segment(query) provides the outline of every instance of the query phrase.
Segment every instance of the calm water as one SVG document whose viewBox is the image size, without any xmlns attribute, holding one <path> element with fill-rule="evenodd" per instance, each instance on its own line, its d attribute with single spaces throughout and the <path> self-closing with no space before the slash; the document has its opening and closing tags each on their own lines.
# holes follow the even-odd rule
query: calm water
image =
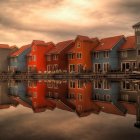
<svg viewBox="0 0 140 140">
<path fill-rule="evenodd" d="M 135 140 L 140 139 L 140 129 L 134 127 L 134 124 L 139 121 L 140 117 L 139 111 L 140 105 L 139 106 L 140 98 L 140 80 L 128 80 L 118 81 L 103 79 L 99 80 L 62 80 L 64 81 L 56 80 L 45 80 L 22 82 L 22 83 L 17 81 L 3 82 L 0 83 L 0 139 L 13 139 L 17 138 L 22 139 L 74 139 L 90 139 L 94 139 L 98 140 L 107 139 L 111 140 L 126 139 L 133 139 Z"/>
</svg>

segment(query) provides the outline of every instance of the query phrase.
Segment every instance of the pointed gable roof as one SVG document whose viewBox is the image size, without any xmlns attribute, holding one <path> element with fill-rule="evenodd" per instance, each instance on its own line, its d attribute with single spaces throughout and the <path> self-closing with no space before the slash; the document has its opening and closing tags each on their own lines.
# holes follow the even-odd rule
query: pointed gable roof
<svg viewBox="0 0 140 140">
<path fill-rule="evenodd" d="M 99 45 L 93 50 L 96 51 L 106 51 L 111 50 L 123 37 L 124 39 L 124 35 L 119 35 L 121 36 L 117 36 L 105 38 L 101 39 Z"/>
<path fill-rule="evenodd" d="M 126 37 L 126 41 L 120 48 L 120 50 L 124 50 L 135 49 L 136 47 L 136 46 L 135 42 L 136 44 L 135 40 L 135 36 L 128 36 L 130 37 Z"/>
<path fill-rule="evenodd" d="M 26 50 L 31 47 L 31 44 L 27 44 L 29 45 L 25 45 L 20 48 L 15 52 L 10 55 L 11 57 L 15 57 L 20 55 L 21 54 Z"/>
<path fill-rule="evenodd" d="M 65 48 L 69 47 L 69 45 L 71 45 L 75 42 L 72 40 L 66 40 L 68 41 L 59 42 L 57 43 L 55 48 L 51 49 L 47 54 L 47 55 L 50 54 L 58 54 L 62 52 Z"/>
</svg>

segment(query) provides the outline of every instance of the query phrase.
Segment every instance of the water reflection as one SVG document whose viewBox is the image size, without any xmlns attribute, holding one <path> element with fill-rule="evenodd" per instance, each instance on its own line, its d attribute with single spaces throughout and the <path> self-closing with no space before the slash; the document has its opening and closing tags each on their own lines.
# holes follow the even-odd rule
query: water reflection
<svg viewBox="0 0 140 140">
<path fill-rule="evenodd" d="M 92 113 L 98 114 L 101 112 L 118 115 L 124 116 L 128 114 L 136 115 L 136 121 L 135 126 L 140 127 L 140 80 L 128 80 L 116 81 L 104 79 L 94 80 L 74 80 L 43 80 L 23 82 L 11 81 L 8 83 L 0 83 L 0 109 L 5 109 L 11 106 L 16 106 L 20 104 L 25 107 L 32 109 L 34 113 L 38 113 L 43 112 L 47 110 L 53 110 L 56 108 L 76 113 L 80 117 L 88 116 Z"/>
</svg>

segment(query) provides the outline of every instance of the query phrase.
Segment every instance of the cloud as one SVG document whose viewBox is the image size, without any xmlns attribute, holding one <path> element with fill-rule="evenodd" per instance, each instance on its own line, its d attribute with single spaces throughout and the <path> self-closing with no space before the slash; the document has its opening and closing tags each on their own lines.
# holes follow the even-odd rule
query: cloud
<svg viewBox="0 0 140 140">
<path fill-rule="evenodd" d="M 115 1 L 108 0 L 104 1 L 100 0 L 67 0 L 24 0 L 19 1 L 17 0 L 0 0 L 1 7 L 0 12 L 0 29 L 3 35 L 0 39 L 0 42 L 4 42 L 6 43 L 23 45 L 27 42 L 31 42 L 34 37 L 40 39 L 47 41 L 53 41 L 55 42 L 63 40 L 75 38 L 77 34 L 89 35 L 90 36 L 105 37 L 119 34 L 132 35 L 133 33 L 132 25 L 139 21 L 139 17 L 138 13 L 140 2 L 137 0 L 132 1 L 128 0 L 123 1 L 119 0 L 113 0 Z M 19 38 L 20 35 L 23 38 Z M 8 37 L 11 36 L 11 38 Z"/>
</svg>

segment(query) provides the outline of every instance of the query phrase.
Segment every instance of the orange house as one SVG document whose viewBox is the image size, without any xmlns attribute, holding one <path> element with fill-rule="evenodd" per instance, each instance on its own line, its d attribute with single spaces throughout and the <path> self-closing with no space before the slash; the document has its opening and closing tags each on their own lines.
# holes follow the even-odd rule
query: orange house
<svg viewBox="0 0 140 140">
<path fill-rule="evenodd" d="M 27 93 L 29 98 L 31 99 L 33 111 L 36 113 L 40 112 L 44 112 L 47 109 L 52 110 L 56 107 L 54 103 L 48 100 L 47 100 L 46 96 L 47 90 L 47 86 L 45 82 L 43 81 L 37 81 L 39 82 L 35 81 L 37 82 L 33 81 L 35 82 L 29 82 L 28 84 Z"/>
<path fill-rule="evenodd" d="M 68 100 L 75 106 L 77 115 L 80 117 L 82 117 L 90 115 L 92 113 L 96 113 L 96 114 L 100 112 L 100 108 L 95 104 L 94 103 L 92 100 L 92 83 L 90 82 L 86 82 L 82 80 L 71 80 L 69 81 L 68 96 Z"/>
<path fill-rule="evenodd" d="M 47 42 L 47 43 L 43 41 L 37 40 L 33 40 L 31 47 L 31 51 L 28 55 L 27 57 L 28 57 L 27 61 L 28 71 L 31 72 L 45 72 L 46 70 L 46 56 L 45 56 L 47 52 L 51 50 L 53 48 L 54 48 L 55 45 L 51 42 Z"/>
<path fill-rule="evenodd" d="M 84 36 L 78 35 L 75 40 L 75 44 L 68 52 L 68 71 L 71 72 L 81 72 L 92 71 L 92 52 L 95 47 L 99 44 L 99 42 L 98 38 L 90 38 L 86 36 Z"/>
<path fill-rule="evenodd" d="M 51 50 L 47 53 L 46 52 L 47 62 L 47 72 L 55 72 L 59 71 L 60 72 L 64 72 L 65 70 L 65 73 L 68 69 L 67 70 L 68 66 L 67 51 L 72 47 L 74 43 L 73 40 L 69 40 L 61 42 L 60 42 L 56 44 L 56 47 Z"/>
</svg>

